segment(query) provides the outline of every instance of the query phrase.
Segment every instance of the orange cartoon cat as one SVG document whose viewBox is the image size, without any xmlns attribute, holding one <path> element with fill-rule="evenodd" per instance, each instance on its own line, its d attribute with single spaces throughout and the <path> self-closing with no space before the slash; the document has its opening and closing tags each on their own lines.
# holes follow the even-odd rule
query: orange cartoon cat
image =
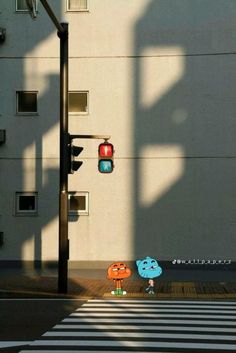
<svg viewBox="0 0 236 353">
<path fill-rule="evenodd" d="M 131 276 L 131 271 L 130 269 L 125 263 L 121 262 L 117 262 L 110 265 L 107 271 L 107 278 L 112 280 L 115 282 L 116 286 L 116 290 L 111 292 L 111 294 L 118 295 L 125 295 L 127 291 L 123 291 L 122 288 L 123 279 Z"/>
</svg>

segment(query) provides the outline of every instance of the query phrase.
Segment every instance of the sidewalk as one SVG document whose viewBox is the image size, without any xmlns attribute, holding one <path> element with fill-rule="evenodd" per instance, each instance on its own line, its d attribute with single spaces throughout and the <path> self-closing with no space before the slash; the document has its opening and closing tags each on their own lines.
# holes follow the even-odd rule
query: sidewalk
<svg viewBox="0 0 236 353">
<path fill-rule="evenodd" d="M 115 298 L 110 292 L 115 289 L 113 282 L 106 279 L 106 270 L 70 270 L 68 274 L 68 294 L 57 294 L 57 273 L 55 270 L 39 272 L 35 271 L 29 271 L 15 269 L 0 270 L 0 298 L 10 298 L 14 297 L 21 298 L 41 297 L 54 298 L 54 297 L 61 298 L 61 297 L 82 299 L 93 298 Z M 156 283 L 156 295 L 150 295 L 145 293 L 145 288 L 148 282 L 140 278 L 135 274 L 131 277 L 125 280 L 123 284 L 123 289 L 127 291 L 127 295 L 121 297 L 124 298 L 177 299 L 192 299 L 213 300 L 222 299 L 229 300 L 236 299 L 236 276 L 235 272 L 230 273 L 218 271 L 215 273 L 208 273 L 192 271 L 188 272 L 184 271 L 167 271 Z"/>
</svg>

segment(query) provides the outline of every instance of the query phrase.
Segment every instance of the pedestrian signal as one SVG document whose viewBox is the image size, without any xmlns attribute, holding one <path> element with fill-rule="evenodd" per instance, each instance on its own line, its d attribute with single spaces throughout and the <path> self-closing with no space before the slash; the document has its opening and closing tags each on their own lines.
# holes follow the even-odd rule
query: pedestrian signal
<svg viewBox="0 0 236 353">
<path fill-rule="evenodd" d="M 112 172 L 114 167 L 113 158 L 114 148 L 112 144 L 107 142 L 106 142 L 99 144 L 98 153 L 99 158 L 98 165 L 98 169 L 100 173 L 110 173 Z"/>
</svg>

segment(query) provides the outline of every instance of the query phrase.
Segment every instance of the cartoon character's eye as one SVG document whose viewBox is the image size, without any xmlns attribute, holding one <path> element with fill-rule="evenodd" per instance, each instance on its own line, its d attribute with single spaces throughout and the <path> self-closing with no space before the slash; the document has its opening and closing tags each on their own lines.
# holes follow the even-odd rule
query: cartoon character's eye
<svg viewBox="0 0 236 353">
<path fill-rule="evenodd" d="M 143 264 L 146 265 L 147 263 L 147 261 L 144 261 Z"/>
<path fill-rule="evenodd" d="M 157 261 L 153 260 L 152 259 L 151 263 L 155 263 Z"/>
</svg>

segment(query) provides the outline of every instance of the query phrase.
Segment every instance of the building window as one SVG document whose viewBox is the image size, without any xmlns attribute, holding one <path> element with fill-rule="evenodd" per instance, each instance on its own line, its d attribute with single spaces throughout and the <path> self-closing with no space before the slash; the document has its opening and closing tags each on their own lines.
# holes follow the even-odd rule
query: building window
<svg viewBox="0 0 236 353">
<path fill-rule="evenodd" d="M 26 0 L 16 0 L 16 11 L 27 12 L 28 10 L 27 3 L 26 5 Z M 37 10 L 38 1 L 36 1 L 36 8 Z"/>
<path fill-rule="evenodd" d="M 88 0 L 67 0 L 67 11 L 88 11 Z"/>
<path fill-rule="evenodd" d="M 69 92 L 69 113 L 72 114 L 88 114 L 88 91 L 79 91 L 75 92 Z"/>
<path fill-rule="evenodd" d="M 16 192 L 15 197 L 15 212 L 17 216 L 26 216 L 33 215 L 33 216 L 37 215 L 38 209 L 37 203 L 38 199 L 37 194 L 36 192 Z"/>
<path fill-rule="evenodd" d="M 88 215 L 89 213 L 89 206 L 88 197 L 89 193 L 87 192 L 70 192 L 68 193 L 69 205 L 69 215 L 71 216 L 84 215 Z"/>
<path fill-rule="evenodd" d="M 37 114 L 37 98 L 38 92 L 21 91 L 17 91 L 17 114 Z"/>
</svg>

